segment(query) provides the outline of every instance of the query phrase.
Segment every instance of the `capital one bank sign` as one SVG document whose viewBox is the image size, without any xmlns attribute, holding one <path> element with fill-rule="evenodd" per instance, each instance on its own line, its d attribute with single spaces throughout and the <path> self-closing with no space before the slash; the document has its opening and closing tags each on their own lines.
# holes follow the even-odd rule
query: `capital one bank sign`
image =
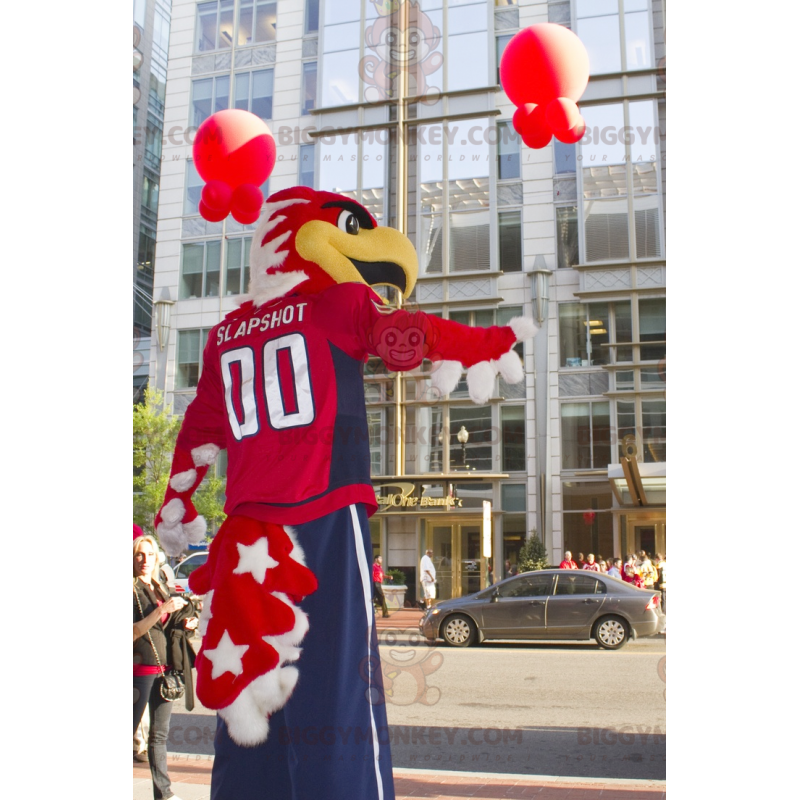
<svg viewBox="0 0 800 800">
<path fill-rule="evenodd" d="M 451 495 L 440 497 L 419 496 L 415 494 L 418 484 L 403 482 L 380 484 L 375 486 L 376 500 L 380 511 L 385 511 L 401 509 L 436 508 L 442 508 L 449 511 L 455 508 L 463 508 L 462 499 Z M 386 489 L 386 494 L 382 493 Z"/>
</svg>

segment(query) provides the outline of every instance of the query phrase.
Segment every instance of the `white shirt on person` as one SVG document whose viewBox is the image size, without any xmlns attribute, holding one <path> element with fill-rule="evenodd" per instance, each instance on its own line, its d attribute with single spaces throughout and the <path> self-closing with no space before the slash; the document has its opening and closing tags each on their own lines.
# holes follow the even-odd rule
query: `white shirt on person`
<svg viewBox="0 0 800 800">
<path fill-rule="evenodd" d="M 422 558 L 420 564 L 420 581 L 424 583 L 435 582 L 436 574 L 436 570 L 432 560 L 426 553 Z"/>
</svg>

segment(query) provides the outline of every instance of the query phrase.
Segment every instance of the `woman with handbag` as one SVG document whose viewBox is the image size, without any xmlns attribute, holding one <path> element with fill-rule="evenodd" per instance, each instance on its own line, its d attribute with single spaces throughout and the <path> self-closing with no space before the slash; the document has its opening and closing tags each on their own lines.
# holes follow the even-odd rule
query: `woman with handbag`
<svg viewBox="0 0 800 800">
<path fill-rule="evenodd" d="M 181 800 L 173 794 L 167 769 L 166 748 L 173 699 L 183 695 L 183 683 L 180 674 L 171 670 L 169 642 L 177 626 L 185 630 L 194 630 L 199 622 L 193 614 L 193 606 L 183 597 L 170 597 L 167 589 L 158 576 L 158 550 L 155 540 L 149 536 L 136 537 L 133 543 L 133 579 L 134 601 L 133 650 L 133 731 L 137 729 L 148 702 L 150 709 L 150 731 L 148 745 L 148 754 L 155 800 Z"/>
</svg>

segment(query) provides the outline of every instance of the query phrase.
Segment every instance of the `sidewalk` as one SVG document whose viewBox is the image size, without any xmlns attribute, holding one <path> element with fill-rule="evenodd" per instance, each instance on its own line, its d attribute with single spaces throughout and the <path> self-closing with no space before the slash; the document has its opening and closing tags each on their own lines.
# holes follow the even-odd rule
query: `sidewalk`
<svg viewBox="0 0 800 800">
<path fill-rule="evenodd" d="M 396 800 L 411 800 L 425 798 L 432 800 L 466 800 L 470 798 L 523 798 L 534 797 L 538 800 L 588 800 L 595 797 L 604 800 L 666 800 L 666 783 L 658 781 L 609 780 L 594 781 L 590 779 L 468 772 L 441 772 L 426 770 L 394 769 Z M 173 789 L 182 800 L 209 800 L 213 758 L 209 756 L 173 755 L 168 758 L 168 767 Z M 146 763 L 133 763 L 133 800 L 150 800 L 152 796 L 149 767 Z"/>
</svg>

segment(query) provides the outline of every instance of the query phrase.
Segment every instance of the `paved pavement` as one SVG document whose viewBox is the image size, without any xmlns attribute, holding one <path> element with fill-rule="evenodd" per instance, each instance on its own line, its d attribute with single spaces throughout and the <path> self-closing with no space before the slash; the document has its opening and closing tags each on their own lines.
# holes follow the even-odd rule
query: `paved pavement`
<svg viewBox="0 0 800 800">
<path fill-rule="evenodd" d="M 409 800 L 421 798 L 432 800 L 465 800 L 469 798 L 519 798 L 535 797 L 539 800 L 587 800 L 592 797 L 607 800 L 666 800 L 666 782 L 613 779 L 594 779 L 567 777 L 526 775 L 506 773 L 456 772 L 407 769 L 394 769 L 395 800 Z M 210 800 L 210 788 L 213 757 L 204 755 L 170 753 L 168 764 L 173 790 L 181 800 Z M 378 618 L 375 623 L 379 631 L 390 630 L 406 631 L 417 627 L 421 612 L 413 609 L 401 609 L 391 613 L 389 618 Z M 148 764 L 133 762 L 133 800 L 150 800 L 153 794 Z"/>
</svg>

